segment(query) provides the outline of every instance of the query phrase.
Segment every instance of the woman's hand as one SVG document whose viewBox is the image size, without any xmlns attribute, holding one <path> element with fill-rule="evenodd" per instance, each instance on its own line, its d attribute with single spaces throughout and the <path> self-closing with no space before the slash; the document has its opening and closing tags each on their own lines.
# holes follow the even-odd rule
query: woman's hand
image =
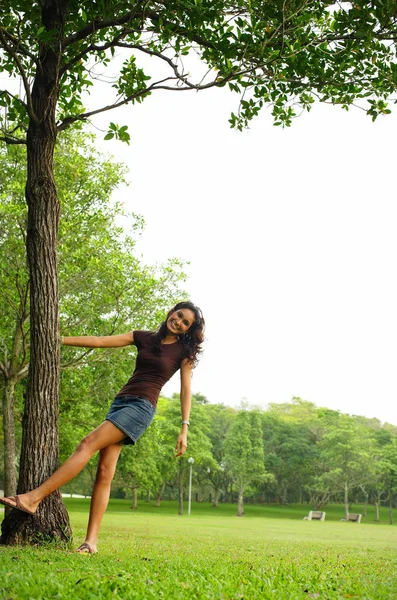
<svg viewBox="0 0 397 600">
<path fill-rule="evenodd" d="M 186 432 L 182 432 L 178 437 L 175 449 L 175 458 L 184 454 L 187 448 L 187 434 Z"/>
</svg>

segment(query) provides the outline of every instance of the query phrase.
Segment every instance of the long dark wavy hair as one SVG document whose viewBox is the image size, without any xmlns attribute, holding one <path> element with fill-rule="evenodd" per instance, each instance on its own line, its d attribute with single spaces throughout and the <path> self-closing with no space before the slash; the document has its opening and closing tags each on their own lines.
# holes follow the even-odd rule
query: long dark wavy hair
<svg viewBox="0 0 397 600">
<path fill-rule="evenodd" d="M 186 333 L 178 336 L 183 345 L 183 349 L 182 358 L 187 358 L 195 367 L 203 351 L 201 346 L 204 340 L 204 335 L 205 321 L 201 310 L 190 301 L 183 301 L 175 305 L 168 313 L 165 320 L 161 324 L 156 333 L 156 338 L 154 348 L 156 354 L 160 354 L 162 349 L 162 341 L 166 336 L 168 332 L 167 325 L 167 321 L 171 314 L 176 311 L 185 308 L 191 310 L 194 314 L 195 318 L 194 322 Z"/>
</svg>

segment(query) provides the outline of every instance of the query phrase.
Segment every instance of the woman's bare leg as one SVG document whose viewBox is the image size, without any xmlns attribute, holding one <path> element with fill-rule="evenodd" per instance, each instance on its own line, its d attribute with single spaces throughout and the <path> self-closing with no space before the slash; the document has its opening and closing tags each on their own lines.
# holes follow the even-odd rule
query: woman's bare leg
<svg viewBox="0 0 397 600">
<path fill-rule="evenodd" d="M 113 479 L 118 459 L 123 445 L 119 443 L 107 447 L 100 450 L 100 456 L 95 483 L 93 489 L 90 507 L 90 512 L 88 526 L 85 541 L 89 546 L 92 553 L 96 552 L 97 540 L 102 519 L 109 500 L 111 483 Z M 77 552 L 86 552 L 89 550 L 83 547 Z"/>
<path fill-rule="evenodd" d="M 83 469 L 95 452 L 108 446 L 116 444 L 125 438 L 125 434 L 109 421 L 104 421 L 101 425 L 84 438 L 75 451 L 43 484 L 28 493 L 19 495 L 19 500 L 23 506 L 34 513 L 42 499 L 74 478 Z"/>
</svg>

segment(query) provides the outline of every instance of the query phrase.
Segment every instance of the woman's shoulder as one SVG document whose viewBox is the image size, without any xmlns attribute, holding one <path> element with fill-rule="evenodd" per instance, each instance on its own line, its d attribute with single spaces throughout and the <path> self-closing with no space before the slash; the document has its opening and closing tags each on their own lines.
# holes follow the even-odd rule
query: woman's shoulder
<svg viewBox="0 0 397 600">
<path fill-rule="evenodd" d="M 156 335 L 156 332 L 144 330 L 134 330 L 133 333 L 134 338 L 134 342 L 139 344 L 144 345 L 149 342 L 152 343 Z"/>
</svg>

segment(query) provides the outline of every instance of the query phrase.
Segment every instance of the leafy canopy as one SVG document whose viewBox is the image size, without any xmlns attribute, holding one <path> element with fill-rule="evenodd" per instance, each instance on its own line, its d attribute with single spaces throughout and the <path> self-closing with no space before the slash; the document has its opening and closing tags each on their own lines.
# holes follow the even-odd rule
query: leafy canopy
<svg viewBox="0 0 397 600">
<path fill-rule="evenodd" d="M 395 92 L 397 81 L 397 65 L 395 59 L 395 42 L 397 34 L 397 5 L 395 0 L 355 0 L 354 4 L 345 2 L 338 4 L 325 0 L 177 0 L 158 1 L 94 0 L 83 4 L 76 0 L 35 1 L 21 0 L 3 0 L 0 33 L 0 67 L 5 85 L 0 94 L 2 140 L 11 143 L 23 143 L 29 120 L 37 119 L 31 97 L 33 81 L 40 85 L 41 70 L 50 51 L 60 58 L 57 121 L 59 131 L 74 123 L 86 121 L 96 114 L 130 103 L 141 102 L 156 90 L 202 90 L 226 85 L 240 96 L 238 110 L 231 115 L 230 124 L 240 129 L 246 126 L 264 105 L 271 105 L 275 125 L 288 125 L 299 110 L 309 110 L 315 99 L 341 104 L 346 109 L 357 100 L 366 99 L 365 108 L 372 118 L 390 112 L 386 100 Z M 108 83 L 114 91 L 112 101 L 103 103 L 103 94 L 89 97 L 88 93 L 97 80 Z M 130 141 L 127 127 L 111 123 L 106 137 Z M 53 18 L 54 4 L 63 16 L 61 20 Z M 4 75 L 18 80 L 18 86 L 9 85 Z"/>
</svg>

